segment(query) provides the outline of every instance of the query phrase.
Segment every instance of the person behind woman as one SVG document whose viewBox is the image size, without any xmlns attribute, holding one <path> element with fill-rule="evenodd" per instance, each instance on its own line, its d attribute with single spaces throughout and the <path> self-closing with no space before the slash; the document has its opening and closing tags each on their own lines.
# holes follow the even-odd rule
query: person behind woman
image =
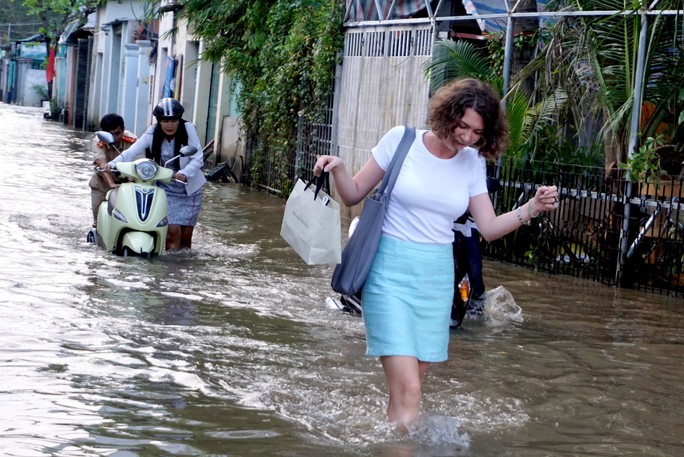
<svg viewBox="0 0 684 457">
<path fill-rule="evenodd" d="M 419 130 L 403 164 L 390 198 L 382 229 L 383 233 L 369 274 L 363 288 L 363 314 L 367 344 L 366 355 L 379 357 L 388 383 L 389 399 L 387 408 L 388 420 L 400 426 L 409 426 L 419 415 L 422 385 L 429 363 L 446 361 L 448 353 L 450 314 L 454 289 L 453 237 L 452 226 L 454 220 L 469 209 L 484 238 L 491 241 L 515 230 L 542 212 L 552 210 L 557 197 L 556 186 L 538 188 L 533 198 L 516 210 L 497 216 L 487 192 L 486 181 L 478 153 L 494 161 L 506 144 L 508 129 L 499 98 L 489 84 L 473 79 L 461 79 L 444 85 L 431 99 L 428 119 L 430 130 Z M 318 158 L 313 169 L 314 176 L 331 171 L 339 197 L 348 206 L 358 204 L 381 181 L 406 128 L 398 125 L 387 132 L 372 150 L 372 155 L 355 176 L 349 174 L 341 158 L 327 155 Z"/>
<path fill-rule="evenodd" d="M 177 100 L 170 98 L 163 98 L 152 111 L 158 123 L 150 126 L 140 138 L 127 150 L 106 165 L 109 169 L 113 163 L 132 161 L 146 156 L 162 166 L 168 161 L 179 154 L 180 149 L 184 146 L 188 145 L 197 147 L 197 151 L 193 156 L 176 158 L 166 166 L 174 170 L 174 179 L 182 182 L 161 183 L 157 184 L 166 191 L 168 202 L 168 217 L 169 223 L 166 244 L 166 250 L 177 250 L 191 247 L 194 228 L 197 222 L 202 202 L 202 187 L 206 180 L 201 169 L 203 165 L 203 154 L 198 135 L 193 124 L 182 119 L 184 108 Z"/>
<path fill-rule="evenodd" d="M 96 137 L 93 140 L 91 149 L 93 153 L 93 164 L 99 167 L 103 167 L 110 161 L 117 157 L 121 151 L 128 149 L 136 140 L 136 135 L 125 129 L 123 117 L 115 113 L 110 113 L 103 116 L 100 121 L 100 130 L 111 133 L 114 137 L 115 141 L 114 145 L 109 145 L 105 144 Z M 97 227 L 97 220 L 99 207 L 104 200 L 108 191 L 117 187 L 122 181 L 122 179 L 114 176 L 112 174 L 100 171 L 94 173 L 89 183 L 91 190 L 91 204 L 93 216 L 93 227 Z"/>
<path fill-rule="evenodd" d="M 451 312 L 451 328 L 460 327 L 465 316 L 482 316 L 484 312 L 484 300 L 485 286 L 483 276 L 483 264 L 481 250 L 481 242 L 479 230 L 470 212 L 468 210 L 454 222 L 453 227 L 454 237 L 453 248 L 455 271 L 453 306 Z M 467 273 L 468 277 L 470 296 L 468 300 L 464 301 L 459 290 L 459 285 Z M 499 181 L 494 178 L 487 178 L 487 189 L 490 194 L 497 191 L 500 186 Z M 483 157 L 483 168 L 486 174 L 486 164 Z"/>
</svg>

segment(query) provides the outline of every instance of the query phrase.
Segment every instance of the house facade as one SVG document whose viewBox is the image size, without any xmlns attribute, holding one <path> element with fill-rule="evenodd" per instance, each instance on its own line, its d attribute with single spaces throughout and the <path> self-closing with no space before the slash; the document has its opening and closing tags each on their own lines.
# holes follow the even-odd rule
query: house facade
<svg viewBox="0 0 684 457">
<path fill-rule="evenodd" d="M 239 117 L 235 105 L 230 78 L 220 70 L 220 65 L 202 60 L 203 43 L 191 35 L 184 21 L 177 20 L 178 4 L 163 1 L 161 18 L 150 22 L 144 21 L 144 2 L 127 0 L 108 2 L 68 26 L 59 41 L 55 61 L 55 78 L 53 84 L 53 99 L 62 121 L 71 127 L 90 131 L 97 130 L 102 116 L 116 111 L 124 118 L 126 128 L 140 136 L 153 121 L 152 110 L 162 97 L 176 97 L 185 108 L 184 118 L 196 125 L 209 164 L 226 161 L 222 150 L 232 154 L 241 152 L 239 129 Z"/>
<path fill-rule="evenodd" d="M 147 22 L 143 3 L 138 0 L 122 0 L 103 4 L 68 26 L 60 39 L 56 54 L 53 99 L 63 121 L 74 129 L 97 130 L 102 115 L 116 111 L 123 116 L 128 129 L 140 136 L 154 120 L 151 113 L 159 99 L 170 96 L 178 99 L 186 109 L 185 118 L 195 124 L 201 140 L 213 154 L 207 165 L 228 161 L 245 163 L 240 131 L 240 118 L 235 105 L 235 86 L 219 64 L 202 60 L 204 44 L 194 36 L 177 12 L 183 7 L 174 0 L 163 0 L 160 5 L 161 17 Z M 430 3 L 419 0 L 384 2 L 348 0 L 343 62 L 338 71 L 329 129 L 332 134 L 323 153 L 341 154 L 354 171 L 364 163 L 379 134 L 396 124 L 425 125 L 429 88 L 421 67 L 430 59 L 433 42 L 446 34 L 455 22 L 436 22 L 430 17 L 468 14 L 461 0 L 439 2 L 438 11 L 432 11 Z M 470 20 L 464 30 L 471 32 L 476 20 Z"/>
<path fill-rule="evenodd" d="M 45 45 L 42 41 L 42 37 L 38 35 L 21 40 L 14 41 L 9 48 L 3 50 L 0 62 L 0 101 L 28 106 L 40 107 L 43 101 L 48 99 L 47 94 L 47 84 L 45 71 L 41 66 L 45 61 L 47 53 Z"/>
</svg>

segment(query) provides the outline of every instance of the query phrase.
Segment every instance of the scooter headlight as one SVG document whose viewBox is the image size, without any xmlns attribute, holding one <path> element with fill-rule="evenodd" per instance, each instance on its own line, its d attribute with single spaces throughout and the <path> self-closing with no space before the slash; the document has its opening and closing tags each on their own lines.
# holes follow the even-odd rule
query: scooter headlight
<svg viewBox="0 0 684 457">
<path fill-rule="evenodd" d="M 115 208 L 112 212 L 112 216 L 116 219 L 123 223 L 128 223 L 127 219 L 121 211 Z"/>
<path fill-rule="evenodd" d="M 158 166 L 155 162 L 149 161 L 145 161 L 135 165 L 135 170 L 139 177 L 144 180 L 148 180 L 154 177 L 158 170 Z"/>
<path fill-rule="evenodd" d="M 163 227 L 168 225 L 168 219 L 166 216 L 162 218 L 157 225 L 157 227 Z"/>
</svg>

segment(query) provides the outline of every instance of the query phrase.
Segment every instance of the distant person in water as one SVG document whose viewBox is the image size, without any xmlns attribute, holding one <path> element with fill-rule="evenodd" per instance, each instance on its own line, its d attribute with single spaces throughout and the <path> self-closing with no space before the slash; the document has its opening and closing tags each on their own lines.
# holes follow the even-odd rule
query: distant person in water
<svg viewBox="0 0 684 457">
<path fill-rule="evenodd" d="M 454 235 L 453 250 L 455 270 L 455 290 L 451 315 L 451 327 L 460 327 L 465 316 L 481 316 L 483 312 L 483 301 L 485 290 L 481 245 L 481 236 L 478 228 L 470 212 L 467 211 L 455 221 L 453 227 Z M 459 292 L 459 285 L 466 275 L 468 276 L 469 288 L 469 300 L 464 300 Z M 500 186 L 499 181 L 493 178 L 487 178 L 487 189 L 489 193 L 496 192 Z M 483 158 L 483 168 L 487 169 Z"/>
</svg>

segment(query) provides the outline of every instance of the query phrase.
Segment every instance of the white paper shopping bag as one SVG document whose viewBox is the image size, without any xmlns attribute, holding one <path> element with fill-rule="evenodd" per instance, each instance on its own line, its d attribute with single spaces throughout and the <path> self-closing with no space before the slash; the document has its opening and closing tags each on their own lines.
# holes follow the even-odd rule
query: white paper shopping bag
<svg viewBox="0 0 684 457">
<path fill-rule="evenodd" d="M 281 236 L 298 254 L 308 265 L 323 264 L 336 264 L 340 262 L 341 248 L 340 208 L 338 203 L 320 189 L 323 179 L 318 177 L 319 183 L 316 188 L 299 179 L 287 200 L 280 232 Z"/>
</svg>

